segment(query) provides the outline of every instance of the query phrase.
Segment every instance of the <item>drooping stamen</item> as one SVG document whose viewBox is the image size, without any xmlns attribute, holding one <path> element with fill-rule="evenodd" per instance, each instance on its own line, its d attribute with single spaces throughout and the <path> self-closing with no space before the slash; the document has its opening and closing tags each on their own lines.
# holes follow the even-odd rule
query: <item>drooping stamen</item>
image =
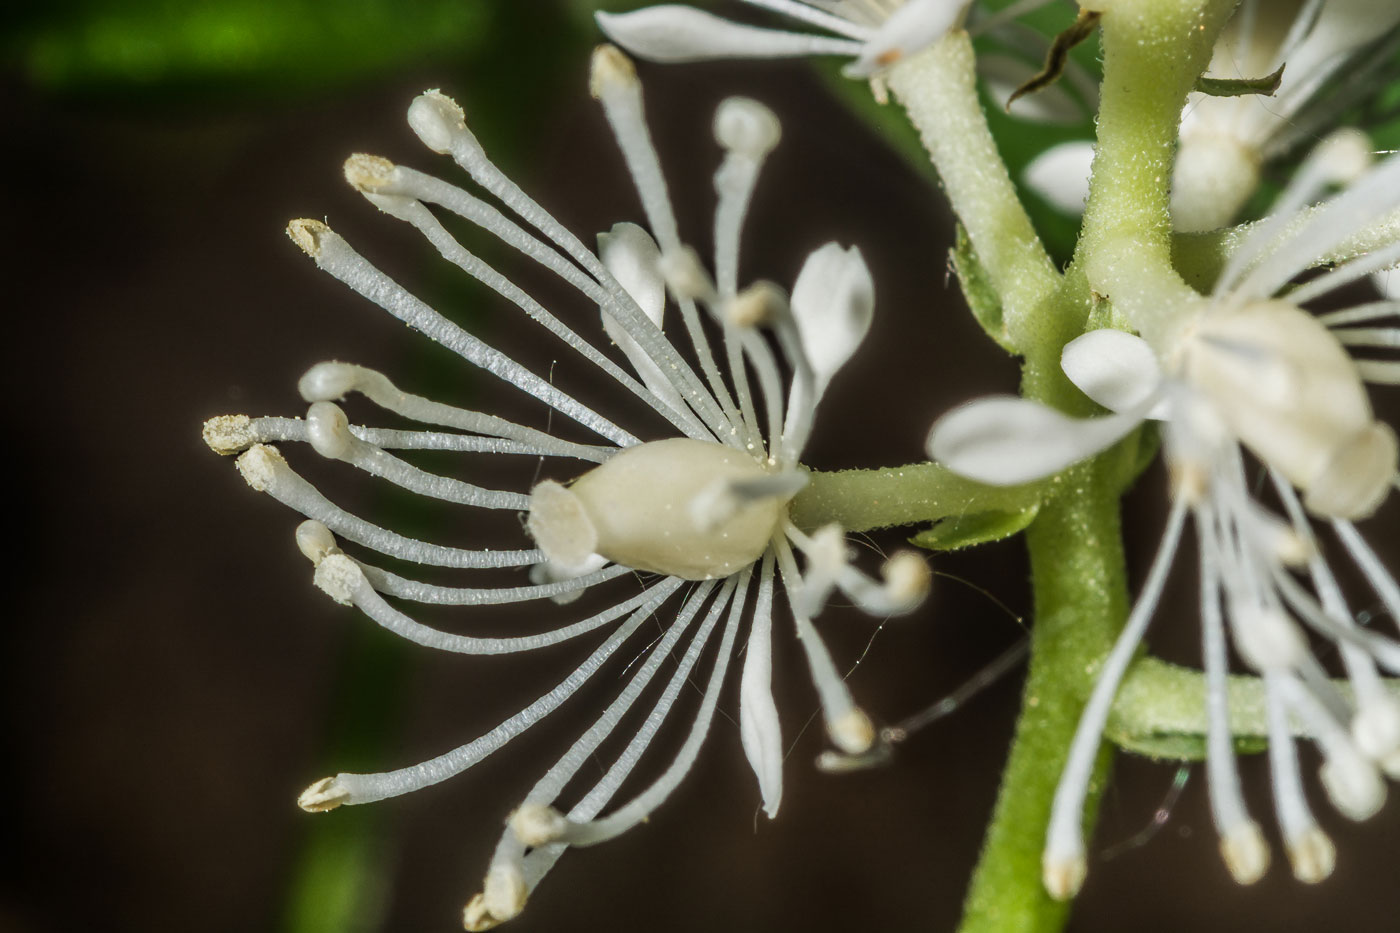
<svg viewBox="0 0 1400 933">
<path fill-rule="evenodd" d="M 1187 503 L 1178 497 L 1174 502 L 1162 540 L 1140 595 L 1118 639 L 1099 672 L 1095 687 L 1080 719 L 1054 798 L 1042 863 L 1043 883 L 1052 897 L 1064 901 L 1077 893 L 1087 872 L 1082 825 L 1083 807 L 1104 727 L 1120 682 L 1140 643 L 1157 604 L 1179 542 L 1187 511 Z"/>
<path fill-rule="evenodd" d="M 544 555 L 539 550 L 467 550 L 432 544 L 405 537 L 359 518 L 333 504 L 289 466 L 276 448 L 260 444 L 252 447 L 239 457 L 236 464 L 249 485 L 257 491 L 266 492 L 283 504 L 306 517 L 321 522 L 337 535 L 390 556 L 416 563 L 455 568 L 496 568 L 526 566 L 543 561 Z"/>
<path fill-rule="evenodd" d="M 639 795 L 607 817 L 580 824 L 570 823 L 562 841 L 579 846 L 594 845 L 611 839 L 644 821 L 675 790 L 694 764 L 709 730 L 718 701 L 718 697 L 731 658 L 752 572 L 750 567 L 737 574 L 737 584 L 714 665 L 689 735 L 673 762 L 662 776 Z"/>
<path fill-rule="evenodd" d="M 1220 605 L 1220 547 L 1215 516 L 1208 502 L 1203 502 L 1196 511 L 1200 559 L 1200 605 L 1203 663 L 1206 677 L 1208 790 L 1212 816 L 1220 841 L 1220 850 L 1232 877 L 1240 884 L 1252 884 L 1262 876 L 1268 865 L 1269 854 L 1258 825 L 1250 816 L 1244 801 L 1234 753 L 1228 706 L 1228 663 L 1224 628 Z"/>
<path fill-rule="evenodd" d="M 577 401 L 447 319 L 404 289 L 353 250 L 346 241 L 320 222 L 312 220 L 293 220 L 288 228 L 289 236 L 316 261 L 317 266 L 407 324 L 456 353 L 469 362 L 495 375 L 620 446 L 630 446 L 639 443 L 637 438 Z"/>
<path fill-rule="evenodd" d="M 1319 746 L 1326 758 L 1319 774 L 1324 787 L 1337 811 L 1353 821 L 1362 821 L 1374 815 L 1385 802 L 1386 786 L 1372 763 L 1357 750 L 1347 731 L 1296 678 L 1282 673 L 1277 679 L 1279 691 L 1286 701 L 1290 711 Z"/>
<path fill-rule="evenodd" d="M 799 573 L 787 538 L 780 534 L 774 537 L 773 545 L 785 590 L 792 608 L 796 630 L 819 700 L 828 737 L 838 749 L 849 755 L 861 755 L 871 748 L 877 737 L 875 729 L 867 714 L 855 704 L 848 687 L 836 668 L 829 652 L 807 615 L 800 610 L 799 604 L 808 588 L 807 584 Z"/>
<path fill-rule="evenodd" d="M 568 457 L 601 463 L 615 452 L 614 448 L 576 444 L 498 417 L 437 402 L 401 390 L 380 372 L 354 364 L 329 361 L 314 365 L 298 381 L 298 391 L 307 402 L 339 400 L 351 392 L 357 392 L 381 408 L 409 419 L 512 440 L 537 448 L 551 456 Z M 423 449 L 457 449 L 425 445 Z"/>
<path fill-rule="evenodd" d="M 648 592 L 654 595 L 641 606 L 555 688 L 481 737 L 433 759 L 395 771 L 372 774 L 340 773 L 328 784 L 317 782 L 326 792 L 344 796 L 342 802 L 348 805 L 369 803 L 414 791 L 446 780 L 474 765 L 541 720 L 576 692 L 647 620 L 662 602 L 683 582 L 667 579 Z"/>
<path fill-rule="evenodd" d="M 764 810 L 769 819 L 775 818 L 782 799 L 782 770 L 784 751 L 782 745 L 781 728 L 771 688 L 772 656 L 772 609 L 774 582 L 774 556 L 771 551 L 765 554 L 761 569 L 740 684 L 739 722 L 741 741 L 748 761 L 757 778 Z"/>
<path fill-rule="evenodd" d="M 1294 877 L 1305 883 L 1318 883 L 1330 875 L 1335 865 L 1335 847 L 1318 825 L 1308 805 L 1302 784 L 1295 744 L 1290 732 L 1285 703 L 1271 677 L 1266 676 L 1270 768 L 1276 812 Z"/>
<path fill-rule="evenodd" d="M 452 478 L 429 473 L 414 466 L 357 437 L 351 430 L 344 412 L 332 402 L 315 402 L 310 407 L 306 420 L 308 441 L 321 456 L 342 461 L 417 494 L 457 504 L 483 508 L 523 511 L 528 509 L 530 500 L 527 494 L 486 489 Z"/>
</svg>

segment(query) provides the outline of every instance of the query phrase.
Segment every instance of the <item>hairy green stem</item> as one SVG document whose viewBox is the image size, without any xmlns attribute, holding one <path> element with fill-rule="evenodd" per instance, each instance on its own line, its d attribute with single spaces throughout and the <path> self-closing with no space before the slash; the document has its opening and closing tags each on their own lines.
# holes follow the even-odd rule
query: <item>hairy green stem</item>
<svg viewBox="0 0 1400 933">
<path fill-rule="evenodd" d="M 1044 340 L 1041 333 L 1046 325 L 1045 301 L 1056 291 L 1060 278 L 1019 199 L 986 120 L 977 91 L 974 54 L 967 33 L 959 31 L 889 71 L 888 84 L 904 106 L 942 180 L 947 195 L 995 292 L 1001 297 L 1008 336 L 1021 353 Z"/>
<path fill-rule="evenodd" d="M 1104 73 L 1099 110 L 1097 148 L 1082 230 L 1073 264 L 1082 267 L 1093 293 L 1110 299 L 1149 342 L 1159 346 L 1199 297 L 1173 269 L 1169 195 L 1180 117 L 1189 91 L 1208 62 L 1215 39 L 1234 6 L 1234 0 L 1101 0 Z"/>
<path fill-rule="evenodd" d="M 1119 690 L 1106 731 L 1107 737 L 1124 749 L 1150 757 L 1178 760 L 1203 760 L 1207 727 L 1206 683 L 1202 672 L 1144 656 L 1132 666 Z M 1230 729 L 1237 745 L 1248 750 L 1263 749 L 1268 731 L 1268 703 L 1265 683 L 1259 676 L 1233 675 L 1228 679 Z M 1339 695 L 1350 700 L 1355 690 L 1347 679 L 1332 681 Z M 1291 722 L 1294 736 L 1313 737 L 1300 721 Z M 1400 681 L 1387 680 L 1384 685 L 1393 695 L 1400 696 Z"/>
<path fill-rule="evenodd" d="M 1060 348 L 1082 328 L 1096 300 L 1107 296 L 1144 331 L 1163 331 L 1180 315 L 1173 313 L 1197 296 L 1171 267 L 1171 227 L 1168 196 L 1179 117 L 1187 92 L 1206 63 L 1215 37 L 1233 5 L 1229 0 L 1103 0 L 1105 75 L 1099 120 L 1098 151 L 1082 235 L 1071 270 L 1054 293 L 1038 298 L 1036 340 L 1017 344 L 1027 356 L 1021 393 L 1067 411 L 1082 414 L 1088 402 L 1065 380 L 1057 365 Z M 1046 503 L 1027 532 L 1036 601 L 1030 668 L 1021 713 L 992 820 L 965 905 L 962 933 L 1056 933 L 1068 919 L 1068 904 L 1052 901 L 1041 882 L 1041 858 L 1055 789 L 1096 671 L 1120 631 L 1128 606 L 1118 503 L 1120 473 L 1111 451 L 1065 474 L 1057 496 Z M 1094 823 L 1112 752 L 1103 747 L 1083 812 L 1087 831 Z"/>
<path fill-rule="evenodd" d="M 961 933 L 1052 933 L 1061 929 L 1068 915 L 1068 905 L 1050 899 L 1041 882 L 1041 858 L 1054 790 L 1093 680 L 1086 673 L 1095 669 L 1110 648 L 1126 614 L 1127 596 L 1117 500 L 1106 464 L 1096 461 L 1068 473 L 1063 493 L 1046 505 L 1027 533 L 1035 595 L 1031 661 L 1021 713 L 992 820 L 966 900 Z M 1100 757 L 1085 814 L 1091 823 L 1110 756 L 1105 750 Z"/>
<path fill-rule="evenodd" d="M 809 485 L 791 502 L 789 515 L 795 524 L 808 532 L 833 521 L 850 533 L 975 514 L 999 512 L 1013 513 L 1036 506 L 1045 495 L 1046 483 L 1014 487 L 992 487 L 958 476 L 939 464 L 919 463 L 894 468 L 809 473 Z"/>
</svg>

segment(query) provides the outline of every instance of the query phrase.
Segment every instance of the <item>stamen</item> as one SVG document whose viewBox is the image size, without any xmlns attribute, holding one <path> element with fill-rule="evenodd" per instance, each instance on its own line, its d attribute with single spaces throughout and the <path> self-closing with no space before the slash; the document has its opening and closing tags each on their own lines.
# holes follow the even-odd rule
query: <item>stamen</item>
<svg viewBox="0 0 1400 933">
<path fill-rule="evenodd" d="M 642 606 L 651 604 L 678 588 L 679 582 L 668 579 L 587 619 L 549 631 L 532 635 L 496 638 L 477 637 L 447 633 L 420 623 L 393 608 L 375 592 L 361 568 L 345 554 L 333 554 L 322 558 L 316 569 L 315 584 L 338 602 L 358 608 L 375 623 L 407 640 L 428 648 L 469 655 L 501 655 L 534 650 L 560 643 L 595 630 Z"/>
<path fill-rule="evenodd" d="M 739 719 L 741 741 L 748 761 L 757 778 L 765 814 L 771 819 L 776 817 L 782 799 L 782 770 L 784 751 L 782 745 L 781 728 L 771 688 L 772 658 L 772 609 L 774 578 L 774 557 L 771 551 L 764 556 L 746 650 L 744 667 L 741 675 Z"/>
<path fill-rule="evenodd" d="M 1099 672 L 1094 689 L 1081 717 L 1054 798 L 1042 865 L 1044 886 L 1053 898 L 1064 901 L 1076 894 L 1087 872 L 1082 827 L 1083 807 L 1104 727 L 1120 682 L 1135 653 L 1155 609 L 1179 542 L 1186 515 L 1187 504 L 1179 499 L 1174 501 L 1163 538 L 1140 595 L 1118 639 Z"/>
<path fill-rule="evenodd" d="M 487 550 L 473 551 L 432 544 L 408 538 L 370 523 L 335 506 L 289 466 L 276 448 L 259 444 L 252 447 L 238 458 L 236 464 L 249 485 L 257 491 L 266 492 L 278 501 L 304 516 L 321 522 L 337 535 L 385 554 L 416 563 L 455 568 L 495 568 L 525 566 L 539 562 L 545 556 L 538 550 L 493 551 Z"/>
<path fill-rule="evenodd" d="M 769 9 L 795 19 L 861 42 L 869 41 L 877 33 L 874 28 L 855 23 L 848 19 L 816 8 L 807 3 L 794 0 L 743 0 L 753 5 Z"/>
<path fill-rule="evenodd" d="M 828 736 L 837 748 L 849 755 L 860 755 L 867 751 L 876 740 L 876 731 L 868 716 L 856 706 L 845 682 L 838 672 L 827 648 L 801 606 L 811 589 L 811 583 L 799 574 L 787 538 L 776 534 L 773 544 L 785 589 L 792 608 L 798 640 L 802 647 L 819 699 Z"/>
<path fill-rule="evenodd" d="M 527 586 L 490 588 L 462 588 L 438 586 L 404 578 L 357 560 L 366 577 L 376 591 L 392 596 L 428 604 L 462 606 L 497 605 L 546 598 L 557 601 L 561 597 L 576 597 L 590 587 L 621 577 L 636 574 L 631 568 L 617 564 L 566 579 Z"/>
<path fill-rule="evenodd" d="M 554 249 L 521 228 L 495 208 L 452 184 L 403 166 L 394 166 L 393 171 L 377 184 L 376 193 L 401 196 L 438 205 L 476 225 L 555 273 L 605 310 L 640 347 L 669 387 L 687 400 L 700 416 L 717 424 L 721 417 L 718 407 L 690 368 L 622 285 L 616 281 L 602 262 L 568 233 L 573 251 L 587 260 L 584 264 L 597 278 L 590 277 Z M 564 230 L 535 204 L 532 215 L 543 214 L 551 223 L 545 233 Z M 513 186 L 492 166 L 494 177 L 485 179 Z M 646 384 L 664 400 L 658 385 Z"/>
<path fill-rule="evenodd" d="M 1370 159 L 1371 142 L 1358 130 L 1344 130 L 1334 134 L 1321 144 L 1299 170 L 1271 214 L 1247 239 L 1228 264 L 1214 294 L 1230 290 L 1247 297 L 1266 297 L 1275 293 L 1288 281 L 1355 233 L 1389 213 L 1400 201 L 1400 159 L 1387 159 L 1316 212 L 1300 227 L 1277 236 L 1279 230 L 1310 197 L 1289 204 L 1289 192 L 1303 183 L 1313 186 L 1310 195 L 1331 180 L 1343 180 L 1357 165 L 1359 156 Z M 1232 288 L 1234 282 L 1227 283 L 1227 275 L 1244 269 L 1264 248 L 1270 251 Z"/>
<path fill-rule="evenodd" d="M 692 767 L 710 727 L 731 656 L 752 572 L 747 568 L 737 576 L 737 590 L 732 601 L 718 653 L 697 714 L 685 743 L 673 762 L 659 779 L 634 799 L 607 817 L 582 824 L 571 823 L 562 841 L 579 846 L 595 845 L 613 838 L 645 820 L 674 790 Z M 732 576 L 726 585 L 733 585 L 736 579 Z"/>
<path fill-rule="evenodd" d="M 327 458 L 340 460 L 417 494 L 457 504 L 484 508 L 522 511 L 529 508 L 529 495 L 486 489 L 448 477 L 432 474 L 415 467 L 360 439 L 351 432 L 348 420 L 340 407 L 330 402 L 314 402 L 310 407 L 306 420 L 309 442 L 316 451 Z"/>
<path fill-rule="evenodd" d="M 1339 266 L 1303 284 L 1288 294 L 1288 301 L 1300 305 L 1329 293 L 1374 272 L 1393 267 L 1400 259 L 1400 243 L 1394 243 L 1388 247 L 1368 253 L 1363 256 Z"/>
<path fill-rule="evenodd" d="M 1209 797 L 1213 821 L 1219 836 L 1222 856 L 1232 876 L 1239 884 L 1250 884 L 1259 879 L 1267 867 L 1269 855 L 1258 826 L 1251 818 L 1244 802 L 1235 757 L 1228 708 L 1228 663 L 1220 604 L 1220 569 L 1221 549 L 1215 515 L 1209 504 L 1204 503 L 1197 508 L 1196 521 L 1199 542 L 1202 649 L 1207 689 L 1207 769 Z"/>
<path fill-rule="evenodd" d="M 1366 303 L 1335 311 L 1315 315 L 1319 322 L 1330 328 L 1334 328 L 1381 319 L 1388 317 L 1400 316 L 1400 301 L 1387 300 Z"/>
<path fill-rule="evenodd" d="M 1302 785 L 1295 745 L 1290 732 L 1285 703 L 1270 678 L 1266 678 L 1268 718 L 1270 767 L 1276 811 L 1294 876 L 1305 883 L 1318 883 L 1330 875 L 1335 864 L 1335 847 L 1318 826 L 1308 806 Z"/>
<path fill-rule="evenodd" d="M 339 400 L 351 392 L 357 392 L 378 406 L 408 419 L 513 440 L 551 456 L 568 457 L 601 463 L 614 453 L 615 449 L 576 444 L 495 416 L 439 403 L 401 390 L 380 372 L 354 364 L 330 361 L 314 365 L 298 381 L 298 391 L 307 402 Z M 456 449 L 426 443 L 423 449 Z"/>
<path fill-rule="evenodd" d="M 1333 331 L 1337 339 L 1344 346 L 1379 348 L 1391 348 L 1400 347 L 1400 328 L 1352 328 Z"/>
<path fill-rule="evenodd" d="M 288 227 L 289 235 L 313 258 L 319 267 L 405 323 L 448 348 L 469 362 L 495 375 L 590 429 L 622 446 L 639 444 L 638 439 L 453 323 L 408 292 L 358 254 L 340 237 L 319 221 L 294 219 Z"/>
<path fill-rule="evenodd" d="M 650 652 L 645 663 L 636 671 L 624 690 L 528 793 L 522 806 L 508 822 L 509 829 L 523 846 L 536 847 L 566 839 L 571 831 L 569 821 L 549 804 L 593 757 L 601 743 L 612 733 L 653 678 L 697 612 L 716 587 L 716 580 L 701 586 L 687 602 L 682 612 Z M 599 785 L 609 787 L 608 796 L 615 792 L 635 765 L 667 716 L 735 591 L 735 578 L 730 578 L 724 584 L 702 623 L 693 636 L 676 670 L 644 723 L 608 771 L 589 794 L 597 793 Z"/>
<path fill-rule="evenodd" d="M 1297 679 L 1287 675 L 1280 675 L 1279 680 L 1280 693 L 1286 698 L 1290 709 L 1321 748 L 1326 759 L 1320 771 L 1320 778 L 1335 808 L 1352 821 L 1363 821 L 1374 815 L 1385 802 L 1386 788 L 1375 767 L 1361 755 L 1352 742 L 1347 732 Z"/>
<path fill-rule="evenodd" d="M 1400 587 L 1351 522 L 1340 519 L 1335 519 L 1330 523 L 1375 592 L 1381 599 L 1395 624 L 1400 625 Z"/>
<path fill-rule="evenodd" d="M 650 225 L 664 256 L 681 248 L 682 244 L 663 173 L 644 116 L 641 87 L 631 63 L 615 46 L 601 45 L 595 50 L 592 61 L 591 92 L 602 104 L 641 200 Z M 715 363 L 708 339 L 702 327 L 693 302 L 678 294 L 678 302 L 687 331 L 711 390 L 731 423 L 737 426 L 741 423 L 740 416 Z"/>
<path fill-rule="evenodd" d="M 507 278 L 464 248 L 419 201 L 404 196 L 380 194 L 375 184 L 365 178 L 364 163 L 370 163 L 381 177 L 392 177 L 394 165 L 376 157 L 357 155 L 347 161 L 345 171 L 347 179 L 383 212 L 408 223 L 425 236 L 444 258 L 512 303 L 647 404 L 680 431 L 694 437 L 707 438 L 708 434 L 684 416 L 690 414 L 683 408 L 676 410 L 624 371 Z"/>
<path fill-rule="evenodd" d="M 664 580 L 648 591 L 653 597 L 644 603 L 620 626 L 576 669 L 557 686 L 530 705 L 479 738 L 433 759 L 395 771 L 373 774 L 342 773 L 335 776 L 334 784 L 345 792 L 344 804 L 364 804 L 411 792 L 441 782 L 471 767 L 541 720 L 576 692 L 647 620 L 662 602 L 681 585 L 682 581 Z"/>
</svg>

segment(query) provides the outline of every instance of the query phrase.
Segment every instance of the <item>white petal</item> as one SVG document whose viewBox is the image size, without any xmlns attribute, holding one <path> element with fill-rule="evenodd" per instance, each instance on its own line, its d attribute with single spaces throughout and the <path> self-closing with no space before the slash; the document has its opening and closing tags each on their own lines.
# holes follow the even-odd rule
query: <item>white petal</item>
<svg viewBox="0 0 1400 933">
<path fill-rule="evenodd" d="M 1161 375 L 1155 354 L 1143 338 L 1113 329 L 1101 329 L 1085 334 L 1066 345 L 1062 351 L 1061 366 L 1068 378 L 1091 399 L 1109 410 L 1120 413 L 1141 408 L 1160 387 Z"/>
<path fill-rule="evenodd" d="M 660 250 L 656 243 L 644 229 L 634 223 L 622 222 L 614 225 L 608 233 L 599 234 L 599 256 L 605 266 L 657 327 L 661 329 L 665 298 L 665 284 L 660 269 Z M 605 314 L 605 327 L 611 317 Z M 610 327 L 609 335 L 616 339 Z"/>
<path fill-rule="evenodd" d="M 895 11 L 880 27 L 872 39 L 866 43 L 857 60 L 844 69 L 843 73 L 850 77 L 867 77 L 912 55 L 941 38 L 961 19 L 969 0 L 910 0 Z"/>
<path fill-rule="evenodd" d="M 652 61 L 672 63 L 724 58 L 759 58 L 792 57 L 817 54 L 856 55 L 862 44 L 851 40 L 765 29 L 734 23 L 692 7 L 672 4 L 664 4 L 621 14 L 596 13 L 597 24 L 609 38 L 636 56 Z"/>
<path fill-rule="evenodd" d="M 1086 118 L 1085 110 L 1063 86 L 1057 83 L 1018 98 L 1008 111 L 1011 116 L 1034 123 L 1060 126 L 1081 124 Z M 976 64 L 977 73 L 986 83 L 989 96 L 999 105 L 1005 105 L 1017 88 L 1033 77 L 1038 70 L 1019 59 L 1005 55 L 990 54 L 978 57 Z"/>
<path fill-rule="evenodd" d="M 808 256 L 794 286 L 790 305 L 799 330 L 803 348 L 813 369 L 819 394 L 833 375 L 850 357 L 868 332 L 874 310 L 874 286 L 870 273 L 858 248 L 844 249 L 834 242 L 820 247 Z"/>
<path fill-rule="evenodd" d="M 1074 141 L 1053 146 L 1034 158 L 1026 167 L 1023 177 L 1027 186 L 1059 211 L 1074 216 L 1082 214 L 1089 191 L 1090 174 L 1095 151 L 1093 143 L 1086 141 Z"/>
<path fill-rule="evenodd" d="M 739 719 L 742 747 L 758 781 L 765 812 L 770 819 L 776 816 L 781 802 L 783 750 L 780 725 L 771 690 L 771 615 L 768 624 L 760 625 L 756 618 L 750 633 L 745 663 L 741 678 Z"/>
<path fill-rule="evenodd" d="M 1053 474 L 1070 465 L 1106 449 L 1143 421 L 1140 411 L 1091 419 L 1074 419 L 1035 401 L 1006 396 L 975 400 L 947 414 L 934 425 L 927 444 L 930 455 L 956 473 L 992 485 L 1016 485 Z"/>
<path fill-rule="evenodd" d="M 634 224 L 623 222 L 614 225 L 608 233 L 598 235 L 599 256 L 605 266 L 649 318 L 661 329 L 665 304 L 665 284 L 660 269 L 660 250 L 646 231 Z M 605 310 L 600 309 L 604 329 L 608 336 L 623 352 L 642 381 L 651 391 L 677 411 L 685 411 L 684 402 L 673 384 L 621 323 Z"/>
</svg>

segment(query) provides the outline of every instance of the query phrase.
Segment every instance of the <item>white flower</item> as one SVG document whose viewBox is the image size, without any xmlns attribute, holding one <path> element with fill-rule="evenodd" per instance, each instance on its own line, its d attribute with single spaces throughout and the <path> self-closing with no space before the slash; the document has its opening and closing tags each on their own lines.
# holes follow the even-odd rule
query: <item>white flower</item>
<svg viewBox="0 0 1400 933">
<path fill-rule="evenodd" d="M 870 79 L 878 102 L 888 100 L 882 77 L 884 71 L 938 41 L 952 29 L 961 28 L 971 11 L 973 0 L 742 0 L 834 34 L 824 35 L 762 28 L 736 23 L 684 4 L 662 4 L 623 14 L 596 13 L 598 25 L 612 40 L 639 57 L 657 62 L 674 63 L 733 58 L 782 58 L 832 54 L 853 59 L 842 71 L 848 77 Z M 972 34 L 991 32 L 1006 50 L 978 57 L 977 69 L 993 99 L 1007 101 L 1014 90 L 1038 73 L 1048 45 L 1038 33 L 1012 28 L 1014 18 L 1051 0 L 1021 0 L 971 25 Z M 1067 71 L 1083 103 L 1058 84 L 1019 99 L 1011 114 L 1032 122 L 1061 125 L 1082 123 L 1097 103 L 1097 86 L 1071 61 Z"/>
<path fill-rule="evenodd" d="M 1381 773 L 1400 778 L 1400 701 L 1384 687 L 1377 669 L 1400 673 L 1400 641 L 1357 626 L 1311 527 L 1309 516 L 1327 524 L 1395 619 L 1400 619 L 1400 589 L 1351 523 L 1371 515 L 1396 482 L 1396 434 L 1373 416 L 1363 382 L 1400 383 L 1400 362 L 1350 359 L 1346 349 L 1400 346 L 1398 327 L 1356 327 L 1400 315 L 1400 302 L 1385 301 L 1314 316 L 1299 306 L 1400 260 L 1399 243 L 1337 267 L 1276 298 L 1276 294 L 1345 239 L 1400 205 L 1400 158 L 1391 158 L 1303 221 L 1298 213 L 1326 184 L 1340 148 L 1359 145 L 1351 136 L 1326 142 L 1280 197 L 1281 212 L 1260 223 L 1229 261 L 1213 293 L 1152 343 L 1112 329 L 1090 332 L 1064 347 L 1063 370 L 1088 396 L 1114 412 L 1099 418 L 1075 419 L 1031 401 L 1014 398 L 975 401 L 947 415 L 931 431 L 930 453 L 955 471 L 989 483 L 1014 484 L 1054 473 L 1115 443 L 1150 417 L 1161 420 L 1174 504 L 1163 542 L 1119 640 L 1101 667 L 1057 791 L 1044 856 L 1045 884 L 1056 898 L 1074 895 L 1086 872 L 1081 812 L 1096 752 L 1116 691 L 1155 610 L 1187 517 L 1193 517 L 1200 551 L 1202 649 L 1207 687 L 1207 768 L 1213 813 L 1225 862 L 1240 884 L 1258 880 L 1268 864 L 1268 849 L 1242 798 L 1229 728 L 1227 631 L 1241 660 L 1264 677 L 1275 808 L 1294 873 L 1301 881 L 1319 881 L 1333 869 L 1333 847 L 1307 809 L 1292 732 L 1295 723 L 1323 752 L 1322 782 L 1338 811 L 1362 820 L 1378 810 L 1386 795 Z M 1309 630 L 1338 648 L 1354 692 L 1347 698 L 1326 679 L 1304 633 Z M 1266 468 L 1283 512 L 1279 515 L 1254 498 L 1246 471 L 1245 449 Z"/>
<path fill-rule="evenodd" d="M 836 35 L 830 36 L 760 28 L 733 22 L 692 7 L 676 4 L 662 4 L 623 14 L 597 13 L 597 21 L 609 38 L 639 57 L 658 62 L 683 62 L 723 58 L 773 58 L 836 54 L 854 59 L 843 71 L 850 77 L 869 77 L 933 43 L 960 23 L 971 0 L 744 0 Z"/>
<path fill-rule="evenodd" d="M 859 251 L 828 244 L 807 258 L 790 303 L 775 285 L 737 286 L 740 231 L 760 167 L 779 137 L 778 120 L 756 101 L 729 99 L 718 108 L 714 131 L 726 154 L 716 174 L 715 281 L 683 245 L 642 109 L 641 90 L 628 60 L 606 45 L 594 55 L 593 83 L 640 193 L 655 240 L 638 226 L 620 223 L 602 238 L 596 255 L 497 169 L 465 124 L 462 109 L 435 90 L 414 100 L 408 122 L 427 146 L 450 156 L 518 219 L 444 181 L 372 156 L 352 156 L 345 165 L 346 179 L 380 210 L 417 228 L 445 258 L 497 292 L 654 413 L 648 442 L 455 325 L 370 264 L 323 223 L 293 220 L 288 232 L 321 268 L 408 324 L 597 436 L 588 443 L 418 397 L 374 371 L 340 361 L 315 365 L 298 385 L 310 408 L 306 418 L 226 416 L 209 421 L 204 436 L 217 452 L 233 454 L 248 483 L 307 516 L 296 536 L 322 590 L 397 634 L 428 647 L 467 654 L 504 654 L 548 646 L 601 630 L 609 634 L 559 685 L 483 736 L 428 761 L 380 774 L 337 774 L 307 788 L 298 803 L 312 812 L 376 801 L 440 782 L 479 762 L 561 705 L 630 640 L 644 642 L 658 617 L 662 635 L 646 646 L 618 695 L 522 800 L 464 917 L 467 929 L 486 929 L 518 914 L 531 891 L 568 846 L 600 843 L 641 822 L 674 790 L 697 758 L 746 620 L 746 647 L 740 689 L 740 732 L 769 817 L 779 810 L 783 748 L 770 685 L 774 590 L 785 589 L 831 741 L 845 754 L 861 755 L 879 741 L 809 620 L 834 587 L 872 614 L 891 615 L 913 610 L 928 590 L 929 572 L 912 554 L 895 555 L 879 582 L 850 567 L 843 537 L 833 526 L 809 537 L 788 521 L 786 504 L 807 482 L 799 461 L 821 393 L 866 333 L 873 306 L 873 284 Z M 377 526 L 336 506 L 293 470 L 272 442 L 300 442 L 421 495 L 459 505 L 524 513 L 535 546 L 470 550 L 419 541 Z M 485 229 L 572 285 L 601 316 L 581 320 L 612 338 L 631 372 L 463 247 L 429 209 L 430 204 Z M 612 580 L 608 607 L 536 635 L 485 637 L 450 634 L 419 623 L 398 607 L 404 602 L 479 606 L 548 598 L 562 604 Z M 539 458 L 582 461 L 572 484 L 545 479 L 528 492 L 486 489 L 413 467 L 390 449 L 521 457 L 521 480 L 530 484 Z M 601 817 L 669 713 L 692 673 L 706 686 L 681 752 L 658 779 L 634 798 Z M 651 709 L 606 773 L 565 810 L 558 798 L 674 654 L 677 664 Z M 411 563 L 454 568 L 532 568 L 530 582 L 461 588 L 410 580 L 341 550 L 341 540 Z M 352 425 L 335 401 L 354 393 L 403 418 L 450 430 L 407 430 Z M 687 339 L 678 346 L 665 313 L 668 284 Z M 723 337 L 717 360 L 700 317 L 704 308 Z M 793 375 L 785 390 L 773 339 Z M 706 650 L 713 652 L 712 671 L 701 678 L 697 666 Z M 800 574 L 794 552 L 806 554 L 808 568 Z"/>
<path fill-rule="evenodd" d="M 1392 59 L 1394 46 L 1379 40 L 1400 25 L 1400 3 L 1395 0 L 1331 0 L 1303 3 L 1245 0 L 1219 39 L 1206 77 L 1232 79 L 1261 79 L 1283 68 L 1280 84 L 1273 96 L 1249 95 L 1220 98 L 1197 92 L 1189 95 L 1180 131 L 1180 146 L 1174 172 L 1172 203 L 1174 226 L 1183 233 L 1210 230 L 1230 223 L 1256 189 L 1263 166 L 1315 137 L 1375 85 L 1374 73 Z"/>
</svg>

